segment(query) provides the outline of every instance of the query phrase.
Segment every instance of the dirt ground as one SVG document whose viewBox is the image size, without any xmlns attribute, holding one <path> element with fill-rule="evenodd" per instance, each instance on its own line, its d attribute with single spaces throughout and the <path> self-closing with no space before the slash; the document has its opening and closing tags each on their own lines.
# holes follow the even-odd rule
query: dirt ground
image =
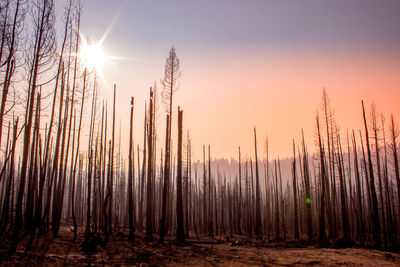
<svg viewBox="0 0 400 267">
<path fill-rule="evenodd" d="M 333 249 L 318 248 L 314 246 L 292 247 L 290 248 L 283 244 L 254 242 L 246 242 L 237 238 L 240 243 L 226 242 L 218 244 L 212 244 L 205 239 L 200 242 L 196 240 L 186 245 L 180 245 L 168 240 L 163 246 L 155 242 L 142 241 L 143 237 L 138 237 L 133 244 L 129 242 L 126 234 L 118 233 L 112 237 L 106 246 L 99 244 L 94 247 L 98 252 L 82 252 L 83 233 L 80 233 L 77 241 L 72 243 L 72 234 L 68 228 L 63 228 L 59 238 L 53 239 L 51 235 L 42 236 L 33 246 L 30 252 L 26 252 L 23 240 L 14 256 L 4 255 L 7 245 L 2 239 L 0 246 L 0 266 L 109 266 L 229 266 L 303 266 L 307 265 L 328 266 L 400 266 L 400 253 L 357 248 Z"/>
</svg>

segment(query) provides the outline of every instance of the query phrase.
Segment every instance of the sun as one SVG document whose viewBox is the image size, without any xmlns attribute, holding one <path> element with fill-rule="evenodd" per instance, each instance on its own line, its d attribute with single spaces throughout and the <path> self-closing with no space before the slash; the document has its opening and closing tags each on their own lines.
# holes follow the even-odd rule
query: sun
<svg viewBox="0 0 400 267">
<path fill-rule="evenodd" d="M 98 71 L 100 71 L 103 65 L 105 64 L 107 60 L 107 56 L 100 44 L 101 43 L 93 44 L 84 43 L 80 54 L 80 58 L 84 67 L 90 70 L 90 69 L 94 69 Z"/>
</svg>

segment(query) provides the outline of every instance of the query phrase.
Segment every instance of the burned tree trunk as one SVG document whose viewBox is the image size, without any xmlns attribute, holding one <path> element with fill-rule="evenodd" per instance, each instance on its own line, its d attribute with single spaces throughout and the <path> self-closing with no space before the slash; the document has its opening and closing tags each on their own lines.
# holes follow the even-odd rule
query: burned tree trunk
<svg viewBox="0 0 400 267">
<path fill-rule="evenodd" d="M 372 202 L 372 211 L 373 227 L 375 246 L 379 248 L 381 246 L 380 227 L 380 223 L 377 197 L 375 188 L 374 173 L 373 169 L 371 153 L 369 141 L 368 129 L 366 119 L 364 106 L 364 102 L 362 100 L 362 104 L 364 123 L 366 139 L 366 143 L 368 158 L 368 162 L 369 176 L 370 180 L 369 182 L 370 186 L 370 190 Z"/>
<path fill-rule="evenodd" d="M 319 246 L 324 247 L 328 245 L 328 242 L 325 229 L 325 197 L 326 191 L 325 187 L 326 181 L 325 160 L 324 155 L 324 149 L 322 143 L 320 129 L 319 118 L 317 114 L 316 120 L 318 135 L 318 139 L 320 158 L 320 182 L 321 186 L 320 205 L 320 210 L 319 231 Z"/>
<path fill-rule="evenodd" d="M 357 194 L 357 198 L 358 218 L 359 228 L 360 238 L 360 242 L 361 246 L 363 246 L 365 241 L 365 227 L 363 211 L 362 198 L 361 193 L 362 191 L 361 186 L 359 169 L 358 164 L 358 160 L 356 143 L 354 129 L 353 131 L 353 140 L 354 166 L 356 182 Z"/>
<path fill-rule="evenodd" d="M 241 178 L 241 160 L 240 145 L 239 148 L 239 182 L 238 180 L 239 186 L 239 196 L 238 201 L 237 218 L 237 232 L 240 236 L 242 234 L 241 229 L 241 221 L 242 203 L 242 195 Z"/>
<path fill-rule="evenodd" d="M 129 240 L 133 241 L 134 239 L 134 226 L 133 205 L 133 181 L 134 173 L 133 164 L 134 160 L 133 151 L 133 121 L 134 103 L 134 99 L 132 96 L 131 101 L 130 126 L 129 148 L 129 152 L 128 181 L 128 202 L 129 226 Z"/>
<path fill-rule="evenodd" d="M 391 138 L 392 144 L 391 142 L 393 158 L 393 163 L 395 171 L 395 178 L 397 186 L 398 202 L 398 213 L 400 216 L 400 177 L 399 164 L 397 150 L 398 148 L 397 139 L 399 135 L 399 131 L 394 122 L 394 117 L 395 116 L 391 115 L 391 123 L 390 130 Z"/>
<path fill-rule="evenodd" d="M 305 145 L 304 136 L 303 132 L 302 130 L 302 135 L 303 155 L 303 177 L 305 190 L 306 200 L 305 198 L 306 204 L 306 213 L 307 227 L 308 241 L 312 241 L 313 239 L 312 215 L 311 200 L 311 192 L 310 175 L 309 170 L 307 153 Z"/>
<path fill-rule="evenodd" d="M 298 213 L 298 209 L 297 190 L 296 169 L 296 159 L 295 146 L 295 142 L 293 139 L 293 154 L 292 173 L 293 190 L 294 210 L 294 239 L 299 239 L 299 228 Z"/>
<path fill-rule="evenodd" d="M 168 207 L 168 203 L 169 181 L 169 166 L 168 161 L 170 157 L 169 153 L 168 144 L 169 124 L 169 115 L 167 115 L 166 122 L 166 138 L 165 149 L 166 153 L 165 156 L 164 177 L 163 197 L 162 198 L 162 215 L 160 225 L 160 235 L 159 240 L 162 244 L 164 242 L 165 234 L 166 220 Z"/>
<path fill-rule="evenodd" d="M 149 128 L 148 143 L 147 141 L 148 147 L 148 155 L 147 178 L 147 188 L 146 211 L 146 235 L 148 239 L 152 239 L 153 231 L 153 218 L 152 214 L 153 204 L 153 199 L 152 192 L 153 194 L 152 175 L 152 171 L 153 171 L 152 167 L 153 154 L 152 156 L 153 150 L 153 140 L 152 136 L 153 132 L 153 125 L 152 127 L 153 119 L 153 92 L 151 87 L 150 89 L 150 94 L 149 117 Z"/>
<path fill-rule="evenodd" d="M 185 242 L 184 227 L 183 209 L 182 196 L 182 128 L 183 114 L 183 110 L 182 112 L 178 106 L 178 150 L 177 177 L 177 206 L 176 210 L 177 216 L 177 223 L 176 238 L 178 242 Z"/>
<path fill-rule="evenodd" d="M 54 32 L 54 8 L 53 1 L 49 0 L 45 0 L 36 7 L 38 21 L 35 22 L 37 28 L 35 32 L 35 46 L 33 54 L 33 58 L 29 76 L 28 101 L 26 108 L 23 146 L 22 161 L 20 179 L 20 184 L 18 192 L 14 225 L 12 243 L 9 252 L 11 253 L 15 253 L 19 237 L 19 233 L 22 226 L 22 218 L 23 198 L 25 191 L 25 187 L 27 172 L 29 149 L 31 141 L 32 124 L 33 116 L 33 111 L 38 80 L 38 77 L 41 65 L 51 58 L 55 43 Z M 46 35 L 49 38 L 45 38 Z"/>
<path fill-rule="evenodd" d="M 262 238 L 261 221 L 261 194 L 260 190 L 259 173 L 258 166 L 257 147 L 256 132 L 256 128 L 254 128 L 255 151 L 255 158 L 256 186 L 256 212 L 255 234 L 261 239 Z"/>
</svg>

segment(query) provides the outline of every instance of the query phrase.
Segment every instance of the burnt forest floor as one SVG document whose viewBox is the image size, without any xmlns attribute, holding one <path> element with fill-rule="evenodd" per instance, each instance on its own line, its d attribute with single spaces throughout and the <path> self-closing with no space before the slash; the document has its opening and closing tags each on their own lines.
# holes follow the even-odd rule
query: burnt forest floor
<svg viewBox="0 0 400 267">
<path fill-rule="evenodd" d="M 132 243 L 128 241 L 127 232 L 116 232 L 105 246 L 101 243 L 101 239 L 93 238 L 89 244 L 84 245 L 84 232 L 79 232 L 76 242 L 72 242 L 73 234 L 69 228 L 61 227 L 59 237 L 54 239 L 51 234 L 46 234 L 35 240 L 30 251 L 26 251 L 25 246 L 27 238 L 23 238 L 13 256 L 6 253 L 10 241 L 2 236 L 0 243 L 0 266 L 7 266 L 135 266 L 163 266 L 167 265 L 196 266 L 301 266 L 309 265 L 328 266 L 400 266 L 400 254 L 396 252 L 353 247 L 336 249 L 330 248 L 319 248 L 314 245 L 308 245 L 303 242 L 289 242 L 291 243 L 249 241 L 247 237 L 222 238 L 218 237 L 213 240 L 207 237 L 191 240 L 186 244 L 179 244 L 168 239 L 162 246 L 155 238 L 154 242 L 144 241 L 144 235 L 136 236 L 136 240 Z"/>
</svg>

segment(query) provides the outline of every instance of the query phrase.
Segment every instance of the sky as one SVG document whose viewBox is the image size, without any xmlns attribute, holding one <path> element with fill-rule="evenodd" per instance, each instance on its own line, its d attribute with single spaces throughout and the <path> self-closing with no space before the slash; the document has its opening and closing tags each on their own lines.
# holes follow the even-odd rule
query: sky
<svg viewBox="0 0 400 267">
<path fill-rule="evenodd" d="M 369 109 L 372 102 L 388 119 L 392 112 L 399 122 L 400 114 L 400 0 L 325 0 L 280 1 L 264 0 L 151 0 L 147 1 L 125 0 L 83 0 L 81 33 L 95 44 L 108 32 L 102 44 L 104 52 L 115 57 L 101 68 L 105 78 L 100 83 L 101 97 L 111 102 L 113 84 L 117 84 L 117 127 L 121 125 L 123 143 L 128 141 L 130 96 L 135 96 L 135 139 L 141 144 L 143 137 L 142 131 L 144 103 L 155 81 L 160 84 L 169 50 L 174 46 L 181 63 L 180 87 L 174 96 L 173 127 L 177 128 L 176 114 L 178 104 L 183 110 L 184 131 L 191 131 L 194 158 L 202 159 L 202 144 L 211 144 L 212 157 L 227 158 L 237 157 L 238 146 L 242 146 L 242 155 L 254 156 L 253 126 L 257 128 L 259 156 L 264 157 L 263 143 L 268 134 L 271 157 L 286 157 L 292 154 L 292 140 L 300 141 L 302 128 L 312 151 L 315 129 L 315 116 L 320 107 L 323 87 L 327 90 L 338 124 L 345 134 L 346 129 L 362 129 L 361 98 Z M 159 147 L 163 147 L 165 113 L 160 106 L 159 127 Z M 60 3 L 57 3 L 57 16 L 60 21 L 63 13 Z"/>
</svg>

